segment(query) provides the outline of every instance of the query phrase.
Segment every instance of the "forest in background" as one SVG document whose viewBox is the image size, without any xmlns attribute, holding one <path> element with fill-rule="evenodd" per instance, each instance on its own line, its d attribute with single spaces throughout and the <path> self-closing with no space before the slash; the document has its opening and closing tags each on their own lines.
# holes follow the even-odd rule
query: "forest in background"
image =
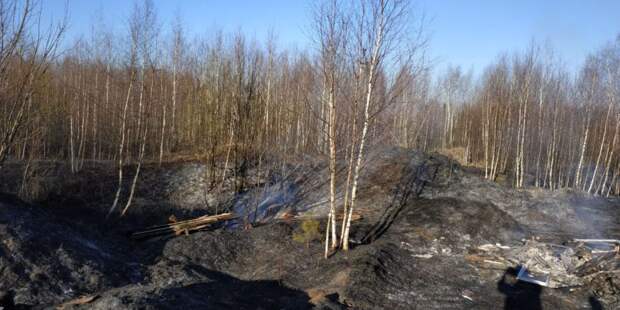
<svg viewBox="0 0 620 310">
<path fill-rule="evenodd" d="M 86 161 L 115 161 L 120 169 L 119 182 L 122 188 L 122 167 L 132 163 L 139 171 L 141 163 L 171 161 L 181 155 L 195 156 L 215 167 L 225 161 L 234 175 L 242 177 L 246 168 L 271 155 L 293 158 L 307 155 L 328 157 L 333 174 L 338 166 L 348 166 L 347 195 L 353 201 L 356 183 L 367 150 L 382 144 L 450 153 L 464 164 L 478 166 L 489 181 L 504 177 L 515 187 L 571 188 L 599 195 L 620 195 L 620 36 L 593 50 L 577 73 L 571 74 L 553 52 L 534 43 L 522 51 L 500 55 L 478 78 L 454 66 L 440 73 L 434 71 L 425 47 L 429 44 L 423 13 L 414 11 L 408 1 L 323 1 L 313 6 L 311 32 L 313 46 L 304 50 L 289 50 L 278 47 L 276 35 L 261 43 L 240 33 L 229 34 L 216 31 L 206 36 L 188 37 L 181 17 L 169 26 L 160 22 L 152 1 L 137 2 L 126 23 L 126 32 L 110 32 L 103 22 L 94 23 L 92 31 L 71 43 L 63 43 L 67 21 L 57 21 L 47 25 L 40 16 L 42 3 L 34 1 L 1 0 L 0 11 L 0 170 L 5 160 L 66 160 L 76 173 Z"/>
</svg>

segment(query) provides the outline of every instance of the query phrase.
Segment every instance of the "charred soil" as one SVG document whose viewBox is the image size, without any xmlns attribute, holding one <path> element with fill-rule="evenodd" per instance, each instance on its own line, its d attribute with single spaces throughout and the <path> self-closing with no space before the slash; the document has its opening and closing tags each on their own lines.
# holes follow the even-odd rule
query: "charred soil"
<svg viewBox="0 0 620 310">
<path fill-rule="evenodd" d="M 544 288 L 515 280 L 518 265 L 491 269 L 470 259 L 482 245 L 517 247 L 530 238 L 560 244 L 576 238 L 620 238 L 620 201 L 565 191 L 516 190 L 483 180 L 442 156 L 401 149 L 389 148 L 373 153 L 362 177 L 358 210 L 363 218 L 352 225 L 353 249 L 347 252 L 340 251 L 323 260 L 321 241 L 296 242 L 293 235 L 300 233 L 302 221 L 286 219 L 282 214 L 306 215 L 324 224 L 326 184 L 317 180 L 326 178 L 325 166 L 296 164 L 290 173 L 280 173 L 278 178 L 258 182 L 254 189 L 233 195 L 226 187 L 206 190 L 203 165 L 191 162 L 163 167 L 146 167 L 136 203 L 126 217 L 104 220 L 115 180 L 113 168 L 102 166 L 87 167 L 71 180 L 61 181 L 62 167 L 56 167 L 41 183 L 50 190 L 34 203 L 26 203 L 9 194 L 0 195 L 0 308 L 46 308 L 64 304 L 64 308 L 107 309 L 176 309 L 180 308 L 239 309 L 377 309 L 498 309 L 539 308 L 582 309 L 597 305 L 611 309 L 620 305 L 612 297 L 619 294 L 620 280 L 617 274 L 602 273 L 583 286 L 555 289 Z M 142 241 L 130 240 L 128 232 L 151 225 L 165 223 L 171 214 L 180 219 L 229 210 L 241 210 L 244 205 L 249 209 L 237 223 L 224 223 L 192 234 Z M 9 170 L 3 172 L 3 180 L 20 178 Z M 3 189 L 7 192 L 18 192 L 7 180 Z M 75 303 L 82 296 L 91 297 Z"/>
</svg>

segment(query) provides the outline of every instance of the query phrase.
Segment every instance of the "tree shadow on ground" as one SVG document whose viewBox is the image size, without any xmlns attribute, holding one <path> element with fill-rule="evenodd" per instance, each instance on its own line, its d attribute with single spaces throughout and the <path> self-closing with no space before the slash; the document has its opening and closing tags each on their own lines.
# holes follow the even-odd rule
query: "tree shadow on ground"
<svg viewBox="0 0 620 310">
<path fill-rule="evenodd" d="M 604 308 L 600 301 L 594 296 L 590 296 L 588 300 L 592 310 L 604 310 Z"/>
<path fill-rule="evenodd" d="M 403 209 L 409 203 L 410 199 L 418 197 L 428 182 L 433 180 L 438 170 L 437 165 L 429 165 L 427 161 L 419 165 L 408 165 L 399 182 L 395 190 L 390 204 L 385 209 L 381 217 L 362 238 L 360 241 L 361 244 L 368 244 L 380 238 L 389 228 L 396 219 L 398 215 Z"/>
<path fill-rule="evenodd" d="M 188 309 L 202 308 L 215 309 L 312 309 L 313 305 L 309 302 L 310 298 L 305 292 L 283 286 L 279 281 L 267 280 L 250 281 L 242 280 L 221 272 L 210 270 L 198 265 L 191 265 L 186 267 L 189 271 L 194 272 L 207 279 L 207 281 L 169 289 L 164 291 L 151 302 L 164 309 L 177 309 L 180 305 Z"/>
</svg>

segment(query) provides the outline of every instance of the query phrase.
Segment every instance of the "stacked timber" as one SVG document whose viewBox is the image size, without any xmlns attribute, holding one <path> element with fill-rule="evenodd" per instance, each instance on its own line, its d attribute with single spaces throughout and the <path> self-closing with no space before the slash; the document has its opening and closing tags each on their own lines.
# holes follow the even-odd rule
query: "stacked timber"
<svg viewBox="0 0 620 310">
<path fill-rule="evenodd" d="M 223 213 L 217 215 L 207 216 L 203 216 L 193 219 L 181 221 L 174 221 L 167 224 L 150 227 L 144 230 L 133 232 L 130 237 L 137 240 L 150 238 L 158 236 L 169 235 L 173 235 L 177 236 L 181 234 L 188 234 L 192 232 L 204 229 L 215 223 L 230 220 L 235 218 L 234 213 Z"/>
</svg>

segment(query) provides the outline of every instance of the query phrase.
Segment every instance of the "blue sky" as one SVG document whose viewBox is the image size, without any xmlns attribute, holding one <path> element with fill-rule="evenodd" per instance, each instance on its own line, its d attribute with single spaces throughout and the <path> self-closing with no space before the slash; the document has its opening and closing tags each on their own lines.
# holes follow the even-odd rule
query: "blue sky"
<svg viewBox="0 0 620 310">
<path fill-rule="evenodd" d="M 436 66 L 440 70 L 450 64 L 460 65 L 466 70 L 471 68 L 480 73 L 484 66 L 495 60 L 499 53 L 517 51 L 526 48 L 532 40 L 552 46 L 555 54 L 564 60 L 568 67 L 573 70 L 580 66 L 586 55 L 617 36 L 620 32 L 620 0 L 547 0 L 543 1 L 527 0 L 420 0 L 415 2 L 418 9 L 424 11 L 428 18 L 427 28 L 430 34 L 429 55 L 435 59 Z M 177 1 L 165 0 L 154 0 L 161 23 L 169 25 L 177 11 L 182 16 L 185 28 L 192 34 L 212 33 L 216 29 L 232 32 L 240 30 L 259 39 L 265 38 L 271 29 L 275 32 L 280 46 L 289 47 L 297 46 L 303 48 L 309 44 L 307 29 L 309 22 L 308 8 L 312 0 L 192 0 Z M 126 21 L 133 5 L 132 0 L 68 0 L 70 23 L 69 38 L 88 33 L 97 11 L 102 11 L 108 26 L 120 31 L 126 28 Z M 43 0 L 44 14 L 50 16 L 61 16 L 67 0 Z"/>
</svg>

